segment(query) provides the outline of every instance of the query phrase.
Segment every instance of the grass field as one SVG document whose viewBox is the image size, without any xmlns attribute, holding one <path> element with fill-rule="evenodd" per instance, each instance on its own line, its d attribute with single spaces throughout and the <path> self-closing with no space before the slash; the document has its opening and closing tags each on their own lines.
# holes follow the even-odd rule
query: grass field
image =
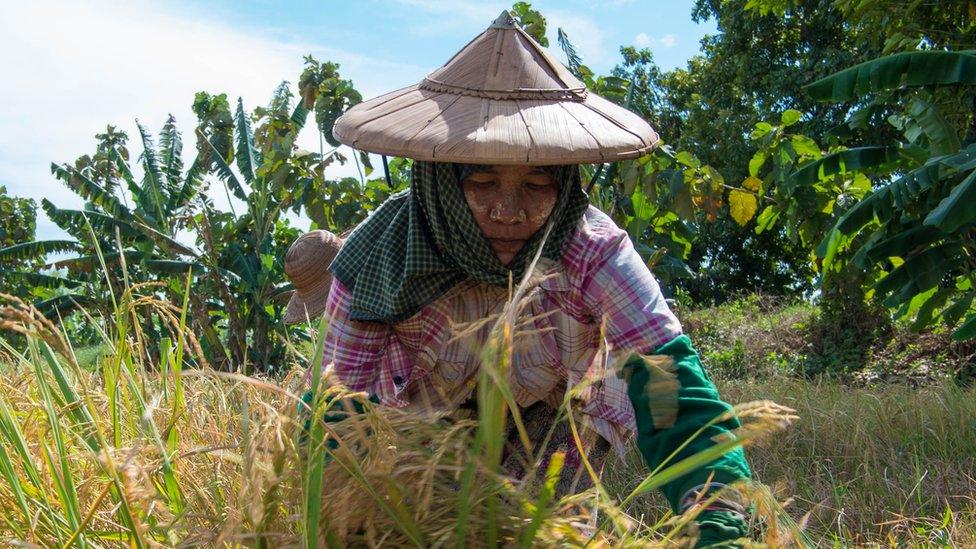
<svg viewBox="0 0 976 549">
<path fill-rule="evenodd" d="M 734 403 L 767 398 L 796 409 L 799 418 L 790 428 L 746 450 L 757 479 L 769 485 L 816 546 L 863 546 L 976 547 L 976 393 L 947 385 L 915 389 L 905 386 L 853 388 L 835 382 L 781 379 L 719 383 L 724 398 Z M 625 487 L 646 472 L 635 452 L 625 465 L 610 473 L 608 483 Z M 640 503 L 652 513 L 661 511 L 664 498 L 648 497 Z"/>
<path fill-rule="evenodd" d="M 148 373 L 131 336 L 116 336 L 88 354 L 83 368 L 67 342 L 38 320 L 26 350 L 9 348 L 0 389 L 0 539 L 29 545 L 78 547 L 179 545 L 313 546 L 375 545 L 438 546 L 491 545 L 491 541 L 518 546 L 643 546 L 693 538 L 695 529 L 663 512 L 663 500 L 652 490 L 694 463 L 677 463 L 651 476 L 635 452 L 626 463 L 609 464 L 603 483 L 581 495 L 554 500 L 550 480 L 557 471 L 539 471 L 534 482 L 518 483 L 497 474 L 505 388 L 491 376 L 504 366 L 503 355 L 487 356 L 480 391 L 483 409 L 478 421 L 435 421 L 370 408 L 340 423 L 313 422 L 311 431 L 304 431 L 297 397 L 305 388 L 301 364 L 281 378 L 257 378 L 182 367 L 192 351 L 177 334 L 162 342 L 163 361 Z M 976 394 L 944 383 L 917 388 L 895 384 L 856 387 L 835 381 L 798 379 L 785 372 L 718 381 L 729 402 L 772 400 L 796 410 L 799 419 L 781 432 L 783 412 L 774 408 L 743 419 L 754 428 L 736 443 L 745 443 L 758 480 L 768 485 L 776 501 L 756 491 L 757 537 L 776 546 L 790 546 L 801 539 L 791 526 L 798 522 L 809 545 L 950 547 L 976 545 Z M 333 412 L 342 401 L 324 392 L 313 404 L 317 418 Z M 723 329 L 716 329 L 702 354 L 719 352 Z M 796 307 L 774 313 L 781 319 L 807 313 Z M 754 334 L 791 324 L 779 320 L 752 330 Z M 739 328 L 745 355 L 759 352 Z M 128 334 L 126 326 L 115 326 L 114 334 Z M 748 318 L 741 310 L 728 318 Z"/>
</svg>

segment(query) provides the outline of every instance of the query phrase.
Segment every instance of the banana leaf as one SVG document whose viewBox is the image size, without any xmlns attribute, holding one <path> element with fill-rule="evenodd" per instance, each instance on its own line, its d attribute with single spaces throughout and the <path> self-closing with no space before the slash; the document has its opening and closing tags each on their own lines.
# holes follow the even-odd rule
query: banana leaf
<svg viewBox="0 0 976 549">
<path fill-rule="evenodd" d="M 198 256 L 196 252 L 173 238 L 145 224 L 136 221 L 132 224 L 133 228 L 141 232 L 147 238 L 155 243 L 159 248 L 168 253 L 175 253 L 194 257 Z"/>
<path fill-rule="evenodd" d="M 154 259 L 141 261 L 142 266 L 153 273 L 166 275 L 186 273 L 192 268 L 195 273 L 203 273 L 205 269 L 204 264 L 197 262 L 191 262 L 175 260 L 167 260 Z"/>
<path fill-rule="evenodd" d="M 159 157 L 163 165 L 162 173 L 166 182 L 170 203 L 174 195 L 179 192 L 183 165 L 182 160 L 182 139 L 176 125 L 175 117 L 170 113 L 160 133 L 160 150 Z"/>
<path fill-rule="evenodd" d="M 900 158 L 901 147 L 867 146 L 840 151 L 830 154 L 806 164 L 791 174 L 786 181 L 788 188 L 792 188 L 798 185 L 809 185 L 821 179 L 835 175 L 839 173 L 873 171 L 889 171 Z"/>
<path fill-rule="evenodd" d="M 85 283 L 77 280 L 34 272 L 12 271 L 4 270 L 0 272 L 0 278 L 9 281 L 20 281 L 32 287 L 55 288 L 59 288 L 63 287 L 70 288 L 75 288 Z"/>
<path fill-rule="evenodd" d="M 309 110 L 304 106 L 303 102 L 299 101 L 292 113 L 290 120 L 295 124 L 296 132 L 302 129 L 306 123 Z"/>
<path fill-rule="evenodd" d="M 919 308 L 916 314 L 915 320 L 912 324 L 911 329 L 916 332 L 920 331 L 931 324 L 935 318 L 935 313 L 944 306 L 948 298 L 955 293 L 955 288 L 941 288 L 925 300 Z"/>
<path fill-rule="evenodd" d="M 121 202 L 118 198 L 78 170 L 68 165 L 60 166 L 52 162 L 50 172 L 83 198 L 97 205 L 112 216 L 130 216 L 131 212 Z"/>
<path fill-rule="evenodd" d="M 86 255 L 56 261 L 49 264 L 48 267 L 53 268 L 64 268 L 71 272 L 91 272 L 102 267 L 97 255 Z M 144 258 L 146 254 L 136 251 L 125 251 L 125 259 L 127 264 L 131 265 L 140 261 Z M 107 266 L 119 261 L 120 255 L 117 251 L 102 255 Z"/>
<path fill-rule="evenodd" d="M 69 240 L 45 240 L 41 241 L 34 241 L 17 244 L 0 249 L 0 260 L 9 261 L 25 260 L 42 257 L 52 253 L 59 253 L 80 250 L 81 246 L 78 242 Z"/>
<path fill-rule="evenodd" d="M 944 118 L 936 105 L 932 102 L 921 99 L 914 99 L 909 105 L 907 112 L 927 137 L 932 155 L 939 155 L 955 153 L 960 149 L 961 145 L 960 139 L 953 128 Z"/>
<path fill-rule="evenodd" d="M 845 121 L 827 130 L 824 135 L 829 138 L 834 138 L 841 140 L 851 136 L 856 129 L 866 129 L 870 120 L 877 114 L 882 113 L 889 107 L 882 102 L 876 100 L 850 113 Z"/>
<path fill-rule="evenodd" d="M 952 190 L 927 216 L 924 221 L 924 225 L 936 227 L 947 233 L 953 232 L 976 221 L 976 170 L 974 170 L 958 184 Z"/>
<path fill-rule="evenodd" d="M 210 148 L 212 152 L 211 157 L 218 176 L 229 188 L 235 197 L 243 201 L 247 201 L 247 194 L 231 168 L 215 146 L 202 132 L 197 133 Z"/>
<path fill-rule="evenodd" d="M 900 53 L 871 60 L 838 72 L 816 81 L 804 87 L 805 91 L 816 100 L 838 102 L 848 101 L 860 95 L 899 88 L 903 86 L 913 87 L 940 85 L 976 84 L 976 52 L 971 50 L 959 52 L 935 51 L 917 51 Z"/>
<path fill-rule="evenodd" d="M 568 63 L 567 68 L 578 78 L 582 78 L 580 71 L 580 66 L 582 65 L 582 61 L 573 44 L 569 41 L 568 37 L 562 28 L 557 28 L 557 40 L 560 47 L 566 55 Z"/>
<path fill-rule="evenodd" d="M 67 294 L 54 297 L 33 303 L 33 306 L 39 310 L 44 316 L 50 319 L 56 318 L 59 314 L 62 316 L 69 312 L 78 308 L 78 307 L 97 303 L 91 297 L 81 294 Z"/>
<path fill-rule="evenodd" d="M 875 284 L 875 291 L 881 296 L 892 295 L 883 302 L 888 307 L 894 307 L 907 301 L 916 295 L 936 287 L 943 279 L 946 273 L 958 267 L 963 260 L 961 243 L 954 241 L 949 241 L 937 246 L 928 248 L 917 255 L 908 257 L 904 262 Z"/>
<path fill-rule="evenodd" d="M 262 162 L 260 154 L 256 149 L 254 143 L 254 135 L 247 115 L 244 109 L 242 99 L 239 98 L 235 115 L 235 122 L 237 138 L 237 149 L 236 153 L 237 167 L 243 176 L 245 181 L 250 184 L 254 180 L 256 171 Z"/>
<path fill-rule="evenodd" d="M 972 291 L 962 293 L 952 296 L 952 303 L 947 306 L 942 310 L 941 315 L 943 322 L 948 326 L 954 326 L 962 317 L 968 313 L 973 302 L 976 297 L 976 292 Z"/>
<path fill-rule="evenodd" d="M 970 314 L 959 328 L 953 333 L 951 337 L 956 340 L 963 340 L 976 338 L 976 314 Z"/>
<path fill-rule="evenodd" d="M 66 209 L 57 208 L 45 198 L 41 202 L 42 208 L 57 225 L 68 232 L 88 236 L 87 223 L 91 225 L 101 237 L 114 240 L 115 236 L 115 228 L 119 229 L 119 234 L 123 239 L 130 240 L 146 239 L 143 235 L 134 229 L 130 224 L 103 213 L 94 211 Z"/>
<path fill-rule="evenodd" d="M 143 165 L 144 175 L 136 197 L 146 214 L 152 217 L 158 223 L 162 223 L 167 216 L 163 209 L 168 200 L 168 196 L 165 191 L 162 180 L 164 176 L 159 167 L 157 154 L 151 137 L 145 127 L 140 124 L 137 119 L 136 123 L 141 136 L 144 149 L 140 157 Z"/>
<path fill-rule="evenodd" d="M 962 171 L 976 169 L 976 144 L 972 144 L 958 153 L 931 158 L 923 165 L 899 178 L 869 195 L 856 204 L 839 219 L 835 228 L 845 234 L 850 234 L 860 229 L 876 215 L 886 211 L 893 212 L 894 208 L 903 209 L 917 203 L 919 194 L 935 186 L 944 177 Z"/>
<path fill-rule="evenodd" d="M 924 226 L 917 226 L 898 233 L 873 245 L 866 251 L 867 259 L 873 262 L 878 262 L 890 257 L 908 257 L 923 247 L 928 246 L 944 238 L 947 236 L 936 228 Z"/>
<path fill-rule="evenodd" d="M 110 159 L 125 181 L 127 187 L 132 195 L 135 196 L 142 191 L 136 182 L 129 166 L 125 158 L 124 159 L 117 149 L 113 146 L 109 151 L 109 157 Z"/>
<path fill-rule="evenodd" d="M 188 203 L 196 194 L 203 182 L 205 174 L 205 168 L 199 157 L 194 160 L 186 174 L 183 184 L 180 189 L 171 195 L 167 208 L 168 212 L 176 212 L 185 207 Z"/>
<path fill-rule="evenodd" d="M 92 228 L 105 233 L 108 238 L 114 239 L 114 232 L 117 227 L 121 237 L 129 239 L 142 239 L 147 238 L 131 225 L 112 216 L 100 212 L 84 210 L 60 209 L 44 197 L 41 201 L 42 208 L 51 220 L 64 230 L 71 232 L 72 229 L 83 233 L 87 232 L 87 223 L 91 224 Z"/>
</svg>

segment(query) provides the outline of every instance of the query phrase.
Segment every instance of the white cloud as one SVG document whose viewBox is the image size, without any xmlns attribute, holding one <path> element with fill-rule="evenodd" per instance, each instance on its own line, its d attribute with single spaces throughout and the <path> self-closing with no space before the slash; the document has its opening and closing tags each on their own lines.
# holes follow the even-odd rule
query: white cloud
<svg viewBox="0 0 976 549">
<path fill-rule="evenodd" d="M 129 134 L 132 154 L 142 151 L 134 121 L 136 117 L 155 134 L 169 113 L 174 114 L 184 135 L 186 156 L 192 154 L 192 102 L 195 91 L 226 92 L 233 102 L 240 95 L 248 109 L 266 103 L 275 87 L 284 79 L 295 82 L 302 69 L 304 55 L 311 53 L 321 60 L 339 61 L 343 75 L 352 79 L 367 98 L 419 80 L 429 68 L 393 63 L 315 44 L 289 43 L 269 39 L 204 19 L 173 12 L 166 4 L 101 0 L 90 3 L 41 1 L 6 3 L 0 23 L 0 74 L 5 75 L 0 95 L 0 179 L 11 194 L 36 198 L 46 197 L 63 207 L 75 207 L 81 202 L 50 175 L 49 164 L 67 162 L 94 149 L 94 135 L 111 123 Z M 46 238 L 61 234 L 48 220 L 39 219 L 39 237 Z M 305 148 L 319 148 L 313 131 L 305 131 L 300 139 Z M 337 176 L 357 173 L 354 163 L 338 169 Z"/>
<path fill-rule="evenodd" d="M 547 35 L 550 45 L 549 49 L 559 59 L 563 59 L 563 55 L 557 52 L 556 32 L 559 27 L 564 30 L 582 58 L 584 63 L 593 68 L 614 63 L 615 59 L 604 43 L 604 33 L 594 21 L 584 16 L 555 9 L 543 9 L 542 13 L 547 19 Z M 462 0 L 396 0 L 401 4 L 419 9 L 437 16 L 436 25 L 421 26 L 411 29 L 412 33 L 418 35 L 438 34 L 444 32 L 444 28 L 455 22 L 474 26 L 471 37 L 483 30 L 504 10 L 511 6 L 511 2 L 474 2 Z M 627 3 L 632 0 L 610 0 L 611 4 Z"/>
<path fill-rule="evenodd" d="M 410 34 L 416 36 L 431 36 L 443 34 L 446 29 L 455 29 L 460 26 L 474 25 L 482 29 L 487 27 L 504 10 L 510 7 L 511 3 L 499 2 L 473 2 L 462 0 L 395 0 L 401 4 L 434 15 L 430 20 L 430 24 L 424 25 L 420 19 L 412 19 L 408 30 Z"/>
<path fill-rule="evenodd" d="M 557 48 L 556 37 L 557 29 L 562 28 L 582 58 L 584 64 L 600 72 L 598 68 L 608 65 L 612 65 L 615 61 L 616 50 L 611 54 L 604 41 L 604 34 L 599 25 L 589 18 L 557 10 L 547 10 L 545 14 L 547 21 L 550 49 Z M 562 58 L 561 54 L 558 58 Z"/>
<path fill-rule="evenodd" d="M 655 38 L 650 36 L 643 32 L 640 32 L 633 40 L 633 45 L 639 48 L 653 47 L 658 45 L 664 48 L 673 48 L 677 43 L 677 36 L 673 34 L 667 34 L 660 38 Z"/>
</svg>

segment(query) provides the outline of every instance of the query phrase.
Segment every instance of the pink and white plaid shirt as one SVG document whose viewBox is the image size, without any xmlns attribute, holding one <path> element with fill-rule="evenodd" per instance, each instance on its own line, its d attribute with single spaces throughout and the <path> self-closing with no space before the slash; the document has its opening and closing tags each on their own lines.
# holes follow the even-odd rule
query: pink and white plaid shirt
<svg viewBox="0 0 976 549">
<path fill-rule="evenodd" d="M 611 373 L 613 363 L 633 351 L 648 353 L 681 334 L 681 326 L 668 307 L 658 285 L 628 237 L 609 217 L 591 205 L 564 248 L 565 252 L 560 262 L 540 262 L 543 274 L 524 303 L 515 333 L 509 380 L 517 403 L 523 408 L 541 400 L 558 407 L 566 389 L 586 380 L 600 380 L 581 394 L 579 408 L 590 426 L 623 454 L 625 440 L 637 429 L 624 381 Z M 507 289 L 471 281 L 462 282 L 410 318 L 392 325 L 349 320 L 350 290 L 334 278 L 326 308 L 330 321 L 325 343 L 324 362 L 348 388 L 377 395 L 383 404 L 398 407 L 456 407 L 470 396 L 477 377 L 480 350 L 493 323 L 483 321 L 500 313 L 508 297 Z"/>
</svg>

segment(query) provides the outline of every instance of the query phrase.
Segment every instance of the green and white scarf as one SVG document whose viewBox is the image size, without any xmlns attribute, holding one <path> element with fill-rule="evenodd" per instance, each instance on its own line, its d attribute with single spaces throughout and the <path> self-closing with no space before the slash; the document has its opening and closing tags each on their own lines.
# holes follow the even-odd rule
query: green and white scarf
<svg viewBox="0 0 976 549">
<path fill-rule="evenodd" d="M 545 234 L 546 226 L 535 233 L 507 266 L 501 264 L 477 224 L 460 187 L 460 182 L 469 174 L 485 167 L 478 165 L 414 161 L 411 188 L 393 195 L 351 233 L 330 267 L 330 271 L 352 291 L 351 320 L 395 323 L 412 316 L 460 282 L 470 277 L 481 282 L 507 286 L 510 274 L 515 282 L 519 282 Z M 548 222 L 553 227 L 542 248 L 542 256 L 555 260 L 561 258 L 564 244 L 582 217 L 588 205 L 588 199 L 581 187 L 579 165 L 543 166 L 559 184 L 557 200 Z"/>
</svg>

